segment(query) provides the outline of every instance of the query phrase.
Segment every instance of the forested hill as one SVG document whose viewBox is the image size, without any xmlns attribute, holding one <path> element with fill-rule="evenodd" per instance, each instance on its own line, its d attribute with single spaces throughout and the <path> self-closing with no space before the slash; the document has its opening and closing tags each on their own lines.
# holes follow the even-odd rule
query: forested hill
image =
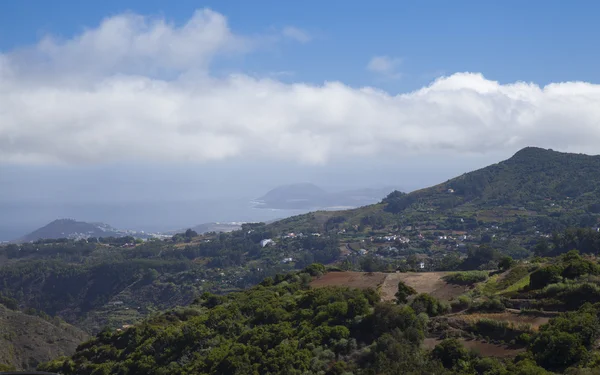
<svg viewBox="0 0 600 375">
<path fill-rule="evenodd" d="M 508 160 L 465 174 L 433 187 L 414 192 L 408 195 L 412 201 L 439 208 L 455 207 L 464 204 L 470 204 L 480 208 L 508 205 L 519 205 L 534 208 L 544 201 L 561 201 L 569 198 L 580 208 L 600 213 L 600 205 L 589 207 L 600 194 L 600 156 L 564 153 L 539 148 L 529 147 L 521 150 Z"/>
<path fill-rule="evenodd" d="M 430 297 L 423 297 L 409 306 L 378 302 L 379 296 L 376 291 L 332 287 L 315 289 L 309 287 L 311 276 L 320 273 L 318 265 L 313 265 L 303 272 L 284 275 L 266 279 L 258 287 L 224 296 L 205 294 L 189 307 L 176 309 L 121 331 L 103 330 L 92 340 L 79 346 L 77 353 L 69 358 L 59 358 L 38 368 L 44 371 L 59 372 L 66 375 L 107 374 L 316 374 L 333 375 L 352 374 L 356 375 L 393 374 L 452 374 L 453 361 L 465 361 L 464 366 L 492 365 L 498 374 L 545 374 L 544 370 L 527 360 L 504 366 L 500 361 L 469 356 L 456 340 L 448 341 L 431 355 L 421 349 L 429 314 L 436 315 L 434 311 L 423 306 L 437 307 L 439 303 Z"/>
<path fill-rule="evenodd" d="M 381 203 L 347 211 L 310 213 L 283 220 L 274 224 L 278 228 L 288 230 L 308 228 L 335 229 L 347 229 L 355 225 L 370 226 L 381 229 L 393 223 L 411 225 L 418 222 L 437 225 L 451 216 L 455 219 L 472 222 L 468 229 L 476 229 L 482 222 L 503 224 L 516 223 L 534 226 L 543 231 L 563 230 L 567 227 L 593 227 L 598 225 L 598 215 L 600 211 L 600 156 L 565 153 L 527 146 L 509 159 L 472 172 L 467 173 L 434 186 L 406 194 L 396 191 L 384 198 Z M 453 224 L 446 222 L 448 228 L 464 230 Z"/>
<path fill-rule="evenodd" d="M 126 234 L 106 224 L 100 223 L 92 223 L 82 222 L 71 219 L 57 219 L 42 227 L 30 233 L 15 241 L 16 242 L 25 242 L 36 241 L 40 239 L 50 239 L 69 238 L 73 239 L 77 238 L 98 237 L 123 236 Z"/>
<path fill-rule="evenodd" d="M 206 293 L 189 306 L 176 308 L 121 330 L 104 329 L 93 339 L 80 345 L 72 357 L 62 357 L 38 366 L 39 370 L 71 375 L 122 374 L 173 375 L 182 374 L 388 375 L 396 374 L 419 375 L 423 374 L 506 375 L 594 374 L 598 361 L 597 341 L 600 337 L 600 304 L 583 304 L 583 300 L 598 300 L 598 287 L 579 280 L 578 288 L 556 286 L 550 289 L 563 293 L 557 297 L 578 302 L 566 313 L 554 313 L 552 318 L 531 316 L 535 311 L 523 311 L 522 315 L 506 311 L 503 301 L 496 296 L 474 300 L 466 295 L 449 305 L 426 293 L 419 294 L 411 287 L 399 281 L 395 302 L 381 302 L 377 290 L 329 286 L 311 287 L 311 279 L 326 278 L 324 265 L 313 264 L 302 271 L 276 275 L 247 290 L 222 296 Z M 494 293 L 533 271 L 531 282 L 551 280 L 558 274 L 550 272 L 556 268 L 568 270 L 569 278 L 578 278 L 582 273 L 571 274 L 574 265 L 586 265 L 595 274 L 599 273 L 597 265 L 572 252 L 557 260 L 557 265 L 530 269 L 524 264 L 508 272 L 500 285 L 495 277 L 478 289 Z M 547 293 L 551 290 L 539 285 L 537 293 Z M 477 274 L 460 273 L 452 276 L 482 276 Z M 521 323 L 508 323 L 507 317 Z"/>
</svg>

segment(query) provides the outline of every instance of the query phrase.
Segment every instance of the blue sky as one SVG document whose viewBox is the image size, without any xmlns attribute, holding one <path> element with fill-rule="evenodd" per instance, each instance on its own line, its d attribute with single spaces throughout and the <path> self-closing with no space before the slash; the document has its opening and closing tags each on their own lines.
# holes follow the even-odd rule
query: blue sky
<svg viewBox="0 0 600 375">
<path fill-rule="evenodd" d="M 293 72 L 293 75 L 282 75 L 280 79 L 320 83 L 327 80 L 338 80 L 353 86 L 373 85 L 396 93 L 418 88 L 437 76 L 457 72 L 481 72 L 488 78 L 502 82 L 531 81 L 543 85 L 548 83 L 577 80 L 598 82 L 600 75 L 597 65 L 600 55 L 600 49 L 593 47 L 600 38 L 600 30 L 597 26 L 597 16 L 600 12 L 600 3 L 593 1 L 564 2 L 559 1 L 381 1 L 368 3 L 355 1 L 304 1 L 300 2 L 274 1 L 165 1 L 155 0 L 133 1 L 41 1 L 0 1 L 0 49 L 7 50 L 34 43 L 45 33 L 69 38 L 87 27 L 93 27 L 106 17 L 128 11 L 146 15 L 161 16 L 176 23 L 184 23 L 197 8 L 208 7 L 226 16 L 233 31 L 242 34 L 255 34 L 290 25 L 306 30 L 311 36 L 311 41 L 300 46 L 292 44 L 282 45 L 215 68 L 223 71 L 242 69 L 247 72 Z M 368 61 L 374 55 L 385 55 L 403 59 L 398 69 L 403 76 L 395 81 L 383 80 L 364 69 Z"/>
</svg>

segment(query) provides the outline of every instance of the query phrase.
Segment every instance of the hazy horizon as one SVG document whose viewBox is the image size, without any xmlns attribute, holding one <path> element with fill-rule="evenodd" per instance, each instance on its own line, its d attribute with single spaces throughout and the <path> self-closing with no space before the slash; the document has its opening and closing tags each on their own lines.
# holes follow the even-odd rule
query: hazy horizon
<svg viewBox="0 0 600 375">
<path fill-rule="evenodd" d="M 250 202 L 276 187 L 289 184 L 309 182 L 331 192 L 364 188 L 396 187 L 406 192 L 440 183 L 450 178 L 500 160 L 470 157 L 451 160 L 444 160 L 433 158 L 399 162 L 379 161 L 374 169 L 359 162 L 326 167 L 300 166 L 273 165 L 265 167 L 231 164 L 215 166 L 197 165 L 179 166 L 133 165 L 81 167 L 67 166 L 36 166 L 4 168 L 0 180 L 0 211 L 4 213 L 0 219 L 0 241 L 9 241 L 28 233 L 56 219 L 67 218 L 90 222 L 102 222 L 119 229 L 154 231 L 175 230 L 208 222 L 261 221 L 285 218 L 309 210 L 273 210 L 252 208 Z"/>
</svg>

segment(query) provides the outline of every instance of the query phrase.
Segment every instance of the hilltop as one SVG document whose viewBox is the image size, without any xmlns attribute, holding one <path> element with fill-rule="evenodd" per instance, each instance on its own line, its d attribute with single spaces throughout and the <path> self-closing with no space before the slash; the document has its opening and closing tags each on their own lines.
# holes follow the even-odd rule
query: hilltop
<svg viewBox="0 0 600 375">
<path fill-rule="evenodd" d="M 64 355 L 70 355 L 74 353 L 78 345 L 89 337 L 82 331 L 56 319 L 44 319 L 38 316 L 29 315 L 22 312 L 10 309 L 0 303 L 0 370 L 3 365 L 21 370 L 32 370 L 40 363 Z"/>
<path fill-rule="evenodd" d="M 36 241 L 40 239 L 57 239 L 62 238 L 75 239 L 93 237 L 118 237 L 128 235 L 128 232 L 116 229 L 104 223 L 91 223 L 79 221 L 72 219 L 57 219 L 42 227 L 22 237 L 14 242 L 25 242 Z"/>
<path fill-rule="evenodd" d="M 469 204 L 478 208 L 486 208 L 510 205 L 517 206 L 524 206 L 528 209 L 540 209 L 540 202 L 572 200 L 572 205 L 591 213 L 600 213 L 600 204 L 596 208 L 595 199 L 600 191 L 600 156 L 592 156 L 581 154 L 564 153 L 533 147 L 528 147 L 521 150 L 508 160 L 462 175 L 430 188 L 417 191 L 408 195 L 415 204 L 423 204 L 425 208 L 436 208 L 441 209 L 454 208 Z"/>
</svg>

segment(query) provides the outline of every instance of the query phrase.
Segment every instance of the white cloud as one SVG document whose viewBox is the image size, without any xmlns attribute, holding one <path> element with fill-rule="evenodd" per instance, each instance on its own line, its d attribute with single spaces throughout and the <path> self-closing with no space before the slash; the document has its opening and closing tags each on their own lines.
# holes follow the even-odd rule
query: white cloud
<svg viewBox="0 0 600 375">
<path fill-rule="evenodd" d="M 306 43 L 310 41 L 312 39 L 310 34 L 307 32 L 303 30 L 296 27 L 291 26 L 287 26 L 282 30 L 282 34 L 286 37 L 297 41 L 302 43 Z"/>
<path fill-rule="evenodd" d="M 380 74 L 388 78 L 400 78 L 401 74 L 397 70 L 399 66 L 402 62 L 402 59 L 398 58 L 394 58 L 387 56 L 373 56 L 367 65 L 367 70 L 375 73 Z"/>
<path fill-rule="evenodd" d="M 422 89 L 396 96 L 371 88 L 356 89 L 339 82 L 329 82 L 319 85 L 301 83 L 287 84 L 275 79 L 257 78 L 242 74 L 219 78 L 210 75 L 209 66 L 214 57 L 230 51 L 243 52 L 252 48 L 252 40 L 231 33 L 223 16 L 210 11 L 199 11 L 186 25 L 179 27 L 158 20 L 150 21 L 135 15 L 117 16 L 73 39 L 60 42 L 44 40 L 37 46 L 0 55 L 0 163 L 94 163 L 128 161 L 189 161 L 200 162 L 239 158 L 244 159 L 284 160 L 316 164 L 356 156 L 393 158 L 425 153 L 488 153 L 534 145 L 560 150 L 598 153 L 600 141 L 600 85 L 582 82 L 555 83 L 542 87 L 529 83 L 500 84 L 475 73 L 459 73 L 440 78 Z M 177 71 L 176 75 L 155 74 L 164 70 Z M 124 41 L 116 37 L 124 34 Z"/>
<path fill-rule="evenodd" d="M 72 39 L 62 40 L 49 36 L 43 38 L 36 46 L 18 51 L 7 56 L 14 63 L 12 68 L 23 76 L 34 73 L 34 79 L 39 80 L 43 76 L 57 75 L 70 81 L 75 77 L 94 75 L 123 74 L 161 74 L 189 70 L 205 70 L 210 62 L 216 55 L 221 54 L 245 52 L 253 48 L 255 40 L 231 34 L 224 16 L 211 10 L 197 10 L 186 23 L 178 26 L 167 22 L 163 19 L 156 19 L 128 13 L 104 19 L 97 28 L 87 30 Z"/>
</svg>

